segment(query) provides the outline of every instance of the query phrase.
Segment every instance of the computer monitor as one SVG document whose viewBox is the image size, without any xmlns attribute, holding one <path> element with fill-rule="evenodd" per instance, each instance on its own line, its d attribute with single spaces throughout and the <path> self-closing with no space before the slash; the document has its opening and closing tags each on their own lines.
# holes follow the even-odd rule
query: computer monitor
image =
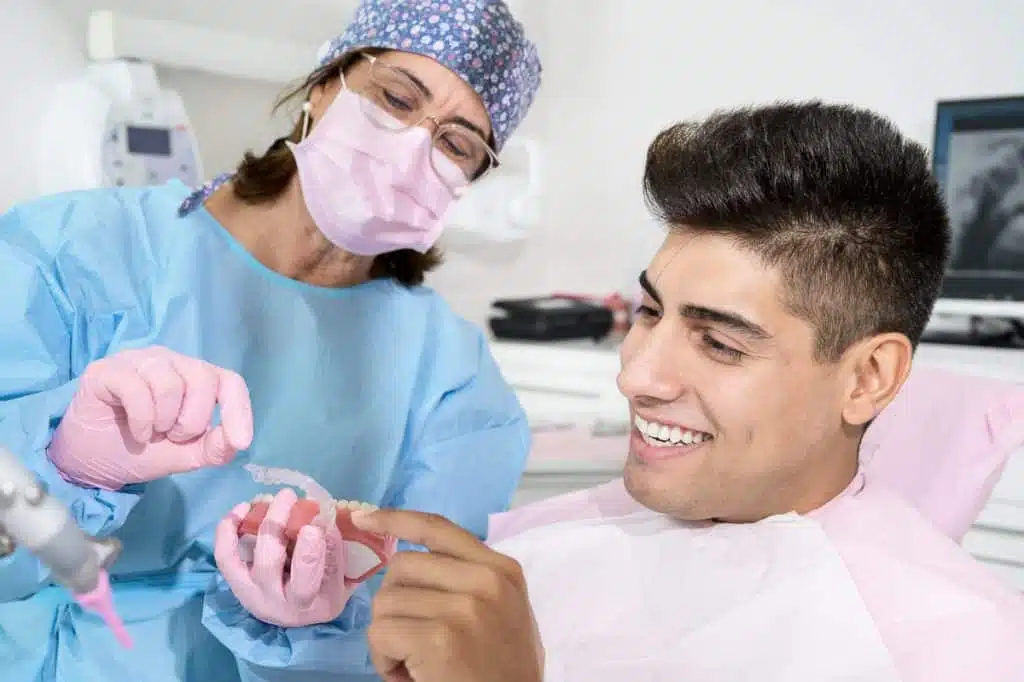
<svg viewBox="0 0 1024 682">
<path fill-rule="evenodd" d="M 943 190 L 950 212 L 953 232 L 952 257 L 941 296 L 946 299 L 1024 302 L 1024 96 L 999 98 L 943 101 L 937 103 L 933 156 L 933 170 Z"/>
</svg>

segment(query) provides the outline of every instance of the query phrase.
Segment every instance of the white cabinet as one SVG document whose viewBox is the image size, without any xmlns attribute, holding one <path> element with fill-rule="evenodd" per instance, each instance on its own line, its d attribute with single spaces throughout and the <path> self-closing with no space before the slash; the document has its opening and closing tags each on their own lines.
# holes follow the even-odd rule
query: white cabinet
<svg viewBox="0 0 1024 682">
<path fill-rule="evenodd" d="M 614 349 L 587 342 L 546 344 L 493 342 L 492 349 L 506 378 L 516 391 L 530 419 L 538 421 L 557 420 L 591 422 L 596 419 L 626 419 L 628 414 L 626 401 L 617 391 L 615 381 L 619 368 L 618 354 Z M 977 522 L 964 541 L 965 548 L 1024 592 L 1024 449 L 1013 456 Z M 596 461 L 574 458 L 532 457 L 515 501 L 517 506 L 566 492 L 593 486 L 619 477 L 623 461 L 606 458 Z M 940 346 L 924 344 L 917 351 L 916 363 L 961 373 L 1013 381 L 1024 384 L 1024 351 L 957 346 Z"/>
<path fill-rule="evenodd" d="M 494 342 L 491 349 L 505 377 L 515 390 L 525 410 L 531 418 L 553 419 L 570 418 L 574 416 L 620 418 L 628 414 L 628 403 L 618 391 L 615 382 L 619 367 L 619 358 L 616 349 L 584 342 L 542 344 Z"/>
<path fill-rule="evenodd" d="M 531 422 L 559 421 L 589 423 L 597 419 L 628 419 L 628 404 L 617 390 L 615 380 L 619 366 L 618 356 L 614 349 L 596 346 L 592 343 L 540 344 L 494 342 L 491 348 L 506 379 L 515 390 Z M 620 477 L 626 453 L 624 445 L 621 459 L 605 458 L 590 460 L 572 456 L 562 457 L 531 457 L 512 506 L 520 506 L 563 493 L 595 486 Z"/>
</svg>

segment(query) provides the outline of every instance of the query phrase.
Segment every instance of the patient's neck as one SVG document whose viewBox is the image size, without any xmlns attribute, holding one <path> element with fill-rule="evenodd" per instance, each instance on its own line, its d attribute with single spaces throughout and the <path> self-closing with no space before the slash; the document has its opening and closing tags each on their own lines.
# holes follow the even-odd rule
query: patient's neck
<svg viewBox="0 0 1024 682">
<path fill-rule="evenodd" d="M 806 482 L 806 486 L 801 486 L 801 492 L 792 502 L 790 511 L 803 515 L 809 514 L 823 507 L 844 493 L 856 477 L 859 467 L 859 457 L 856 449 L 851 453 L 845 453 L 831 462 L 832 465 L 821 471 L 814 472 Z"/>
<path fill-rule="evenodd" d="M 773 516 L 794 513 L 807 515 L 820 509 L 844 493 L 856 477 L 859 466 L 859 440 L 849 443 L 844 441 L 840 444 L 834 444 L 824 449 L 820 455 L 808 457 L 806 465 L 797 473 L 778 480 L 771 492 L 755 501 L 742 512 L 713 518 L 712 521 L 720 523 L 756 523 Z"/>
<path fill-rule="evenodd" d="M 783 513 L 795 512 L 804 516 L 821 508 L 844 493 L 858 474 L 861 433 L 842 433 L 839 437 L 826 443 L 822 443 L 819 451 L 806 459 L 807 464 L 801 471 L 799 476 L 790 481 L 788 500 L 780 500 L 786 508 Z"/>
</svg>

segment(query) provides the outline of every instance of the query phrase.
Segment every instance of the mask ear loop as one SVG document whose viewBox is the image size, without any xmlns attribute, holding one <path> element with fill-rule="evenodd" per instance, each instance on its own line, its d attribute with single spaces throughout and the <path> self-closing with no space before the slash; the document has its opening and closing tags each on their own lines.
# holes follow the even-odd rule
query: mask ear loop
<svg viewBox="0 0 1024 682">
<path fill-rule="evenodd" d="M 307 99 L 302 106 L 303 115 L 301 136 L 300 141 L 306 139 L 309 129 L 310 117 L 310 113 L 312 106 L 310 102 Z"/>
<path fill-rule="evenodd" d="M 307 99 L 302 106 L 303 115 L 300 141 L 304 140 L 308 135 L 310 123 L 310 114 L 312 107 L 311 102 Z M 343 89 L 347 89 L 347 84 L 345 80 L 344 74 L 339 71 L 338 75 Z"/>
</svg>

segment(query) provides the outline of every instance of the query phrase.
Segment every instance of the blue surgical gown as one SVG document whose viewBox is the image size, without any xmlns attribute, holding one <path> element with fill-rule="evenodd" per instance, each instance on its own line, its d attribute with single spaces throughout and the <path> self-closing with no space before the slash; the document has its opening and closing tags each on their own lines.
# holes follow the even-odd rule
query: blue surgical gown
<svg viewBox="0 0 1024 682">
<path fill-rule="evenodd" d="M 88 533 L 120 537 L 125 551 L 112 571 L 116 603 L 135 640 L 134 650 L 122 650 L 99 621 L 73 604 L 66 590 L 51 583 L 45 568 L 23 549 L 0 561 L 0 675 L 5 682 L 95 682 L 121 679 L 135 682 L 374 679 L 366 645 L 372 587 L 360 586 L 336 622 L 286 630 L 257 621 L 240 606 L 215 570 L 212 541 L 214 527 L 234 505 L 268 489 L 255 485 L 241 467 L 246 463 L 295 468 L 313 476 L 339 498 L 439 513 L 483 536 L 488 515 L 506 508 L 518 484 L 528 451 L 529 433 L 521 407 L 500 374 L 481 332 L 455 315 L 434 291 L 379 279 L 346 289 L 317 288 L 283 277 L 258 263 L 204 208 L 180 218 L 176 210 L 189 191 L 178 182 L 158 187 L 68 193 L 16 206 L 0 218 L 0 441 L 26 461 Z M 90 362 L 121 350 L 157 344 L 240 373 L 249 384 L 254 414 L 254 443 L 231 464 L 108 492 L 65 483 L 44 452 L 76 389 L 76 380 Z"/>
</svg>

